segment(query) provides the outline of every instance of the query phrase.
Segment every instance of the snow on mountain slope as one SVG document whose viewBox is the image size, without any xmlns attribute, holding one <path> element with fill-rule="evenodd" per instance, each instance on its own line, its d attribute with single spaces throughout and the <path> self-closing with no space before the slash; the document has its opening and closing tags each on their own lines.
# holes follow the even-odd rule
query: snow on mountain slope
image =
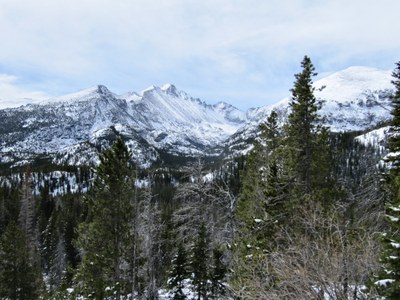
<svg viewBox="0 0 400 300">
<path fill-rule="evenodd" d="M 333 132 L 337 132 L 359 130 L 364 130 L 375 127 L 379 124 L 386 122 L 390 119 L 391 103 L 390 96 L 393 91 L 391 71 L 388 71 L 364 67 L 351 67 L 342 71 L 330 75 L 314 82 L 315 92 L 316 98 L 324 104 L 319 112 L 325 123 Z M 249 141 L 257 135 L 259 123 L 265 122 L 270 113 L 274 110 L 278 113 L 278 122 L 281 126 L 285 123 L 290 112 L 290 96 L 274 104 L 248 110 L 246 116 L 248 121 L 245 126 L 239 129 L 226 143 L 226 151 L 231 152 L 248 152 L 248 145 L 245 141 Z"/>
<path fill-rule="evenodd" d="M 17 108 L 0 110 L 0 163 L 16 161 L 24 154 L 31 157 L 51 154 L 56 163 L 81 164 L 89 161 L 96 162 L 98 150 L 107 146 L 109 141 L 118 133 L 125 137 L 135 156 L 145 164 L 158 158 L 156 148 L 182 155 L 211 155 L 213 148 L 234 133 L 244 122 L 241 112 L 232 106 L 214 106 L 208 105 L 179 91 L 172 84 L 161 87 L 152 87 L 138 94 L 134 93 L 126 94 L 126 99 L 112 93 L 102 85 L 75 93 L 51 99 L 38 105 L 27 105 Z"/>
<path fill-rule="evenodd" d="M 393 89 L 392 82 L 391 71 L 387 71 L 364 67 L 352 67 L 336 73 L 315 82 L 316 91 L 315 95 L 317 99 L 322 100 L 324 104 L 321 110 L 321 115 L 325 117 L 327 121 L 326 124 L 334 131 L 362 130 L 366 128 L 374 126 L 389 119 L 389 113 L 391 109 L 391 102 L 389 97 Z M 324 88 L 319 91 L 320 88 Z"/>
<path fill-rule="evenodd" d="M 141 121 L 144 135 L 152 144 L 156 144 L 160 147 L 169 149 L 174 145 L 185 146 L 194 142 L 209 147 L 213 147 L 234 133 L 245 121 L 244 117 L 240 117 L 240 111 L 232 106 L 227 106 L 223 107 L 219 105 L 214 106 L 208 105 L 198 99 L 192 98 L 185 93 L 177 90 L 175 86 L 171 85 L 165 85 L 162 87 L 152 87 L 139 94 L 139 98 L 131 101 L 128 110 L 129 114 L 136 117 Z"/>
<path fill-rule="evenodd" d="M 387 126 L 377 129 L 371 131 L 356 137 L 356 140 L 366 146 L 384 147 L 385 143 L 386 143 L 387 137 L 390 127 L 391 126 Z"/>
<path fill-rule="evenodd" d="M 316 89 L 319 89 L 324 86 L 326 86 L 320 91 L 315 92 L 316 97 L 328 100 L 335 100 L 344 103 L 355 100 L 361 93 L 369 91 L 374 92 L 393 89 L 391 82 L 392 78 L 390 70 L 383 70 L 366 67 L 350 67 L 342 71 L 330 75 L 315 82 Z"/>
<path fill-rule="evenodd" d="M 390 114 L 391 106 L 390 95 L 393 91 L 391 71 L 388 71 L 364 67 L 351 67 L 342 71 L 330 75 L 314 82 L 315 92 L 316 99 L 323 103 L 322 107 L 318 114 L 325 119 L 325 125 L 335 132 L 357 130 L 364 130 L 375 126 L 390 119 Z M 248 123 L 241 131 L 251 133 L 261 121 L 265 121 L 268 116 L 273 110 L 277 111 L 280 116 L 279 122 L 282 124 L 286 121 L 287 117 L 290 112 L 290 98 L 287 97 L 275 104 L 249 110 L 247 113 Z"/>
<path fill-rule="evenodd" d="M 198 155 L 220 155 L 223 147 L 229 151 L 248 148 L 248 143 L 257 133 L 258 125 L 266 119 L 272 110 L 278 111 L 280 125 L 285 122 L 290 110 L 290 98 L 286 98 L 275 104 L 253 109 L 243 112 L 231 105 L 223 102 L 213 105 L 209 105 L 189 95 L 170 84 L 159 87 L 153 86 L 139 93 L 131 92 L 119 96 L 111 92 L 104 86 L 100 85 L 75 93 L 51 99 L 41 103 L 0 110 L 0 164 L 5 163 L 11 166 L 19 162 L 32 160 L 45 156 L 57 163 L 77 164 L 96 163 L 98 150 L 108 146 L 116 134 L 122 134 L 139 162 L 146 166 L 159 159 L 161 151 L 168 154 L 189 156 Z M 325 124 L 335 131 L 364 130 L 386 121 L 390 118 L 391 105 L 389 96 L 392 91 L 390 71 L 385 71 L 362 67 L 352 67 L 316 81 L 316 97 L 324 103 L 320 113 L 325 119 Z"/>
</svg>

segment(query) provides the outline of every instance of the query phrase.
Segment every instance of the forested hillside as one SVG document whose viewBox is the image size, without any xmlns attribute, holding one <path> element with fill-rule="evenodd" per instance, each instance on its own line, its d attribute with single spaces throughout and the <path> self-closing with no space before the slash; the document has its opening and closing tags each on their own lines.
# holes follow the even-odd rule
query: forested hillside
<svg viewBox="0 0 400 300">
<path fill-rule="evenodd" d="M 250 151 L 219 157 L 174 158 L 174 163 L 168 166 L 138 164 L 125 136 L 114 133 L 109 137 L 113 144 L 90 161 L 98 161 L 97 166 L 49 165 L 46 161 L 29 166 L 2 171 L 0 182 L 0 299 L 377 299 L 382 296 L 397 300 L 400 292 L 399 243 L 399 124 L 400 62 L 393 74 L 395 93 L 392 97 L 392 122 L 374 125 L 386 133 L 382 140 L 369 142 L 361 137 L 366 131 L 331 132 L 319 113 L 324 104 L 314 95 L 318 92 L 313 83 L 316 71 L 309 57 L 305 56 L 301 63 L 301 71 L 295 75 L 287 116 L 283 125 L 281 111 L 272 109 L 264 123 L 257 127 L 257 133 Z"/>
</svg>

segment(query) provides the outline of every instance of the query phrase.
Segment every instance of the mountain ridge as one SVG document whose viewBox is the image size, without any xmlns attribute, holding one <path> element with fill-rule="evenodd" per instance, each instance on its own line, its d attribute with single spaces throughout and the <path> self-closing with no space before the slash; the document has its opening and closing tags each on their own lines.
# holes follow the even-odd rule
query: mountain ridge
<svg viewBox="0 0 400 300">
<path fill-rule="evenodd" d="M 277 110 L 281 124 L 285 121 L 290 111 L 289 98 L 285 98 L 275 104 L 247 110 L 243 112 L 229 103 L 221 102 L 212 105 L 191 96 L 169 83 L 160 87 L 152 86 L 139 93 L 133 92 L 117 95 L 103 85 L 99 85 L 67 95 L 51 98 L 39 104 L 29 104 L 19 107 L 0 110 L 0 164 L 15 165 L 22 161 L 31 161 L 40 156 L 46 156 L 55 164 L 95 164 L 98 151 L 107 147 L 116 134 L 123 135 L 137 160 L 144 166 L 148 166 L 160 159 L 160 153 L 177 156 L 220 156 L 227 145 L 239 144 L 256 136 L 259 124 L 265 121 L 272 110 Z M 391 103 L 389 97 L 392 90 L 390 72 L 361 67 L 351 67 L 314 82 L 316 98 L 324 103 L 320 113 L 325 119 L 325 124 L 335 131 L 363 130 L 389 120 Z"/>
</svg>

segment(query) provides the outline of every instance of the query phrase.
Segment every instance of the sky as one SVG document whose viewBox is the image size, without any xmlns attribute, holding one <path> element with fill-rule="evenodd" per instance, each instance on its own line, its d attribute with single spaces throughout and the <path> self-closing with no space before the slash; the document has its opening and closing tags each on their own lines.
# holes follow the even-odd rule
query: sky
<svg viewBox="0 0 400 300">
<path fill-rule="evenodd" d="M 139 92 L 152 85 L 159 86 L 169 82 L 194 97 L 213 104 L 219 101 L 226 101 L 243 110 L 274 103 L 289 95 L 294 79 L 294 74 L 300 72 L 300 63 L 305 55 L 309 55 L 319 74 L 316 79 L 351 66 L 368 66 L 386 70 L 394 68 L 395 62 L 400 61 L 400 20 L 398 16 L 400 9 L 400 0 L 172 0 L 0 0 L 0 105 L 5 106 L 15 106 L 25 103 L 74 92 L 100 84 L 107 86 L 114 93 L 121 94 L 131 91 Z"/>
</svg>

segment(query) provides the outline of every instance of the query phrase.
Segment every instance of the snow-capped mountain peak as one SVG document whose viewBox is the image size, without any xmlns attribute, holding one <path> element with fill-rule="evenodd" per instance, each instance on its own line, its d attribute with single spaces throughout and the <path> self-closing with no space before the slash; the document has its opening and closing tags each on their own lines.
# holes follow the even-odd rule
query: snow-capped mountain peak
<svg viewBox="0 0 400 300">
<path fill-rule="evenodd" d="M 165 84 L 161 86 L 161 90 L 171 95 L 178 97 L 179 95 L 177 88 L 172 84 L 168 83 L 166 84 Z"/>
<path fill-rule="evenodd" d="M 366 67 L 351 67 L 346 69 L 332 74 L 314 82 L 315 92 L 315 97 L 323 103 L 322 108 L 319 113 L 325 120 L 325 124 L 333 131 L 338 131 L 361 130 L 372 127 L 390 118 L 391 102 L 389 97 L 393 90 L 391 74 L 391 70 L 382 70 Z M 249 110 L 246 115 L 250 121 L 249 127 L 253 127 L 261 121 L 258 120 L 265 120 L 272 110 L 279 112 L 281 123 L 285 121 L 285 115 L 287 116 L 290 111 L 290 95 L 275 104 Z"/>
<path fill-rule="evenodd" d="M 101 97 L 115 97 L 116 95 L 109 91 L 107 87 L 103 85 L 98 85 L 72 93 L 65 95 L 51 98 L 44 100 L 40 103 L 42 105 L 46 105 L 54 103 L 73 103 L 79 101 L 85 101 L 98 98 Z"/>
<path fill-rule="evenodd" d="M 53 98 L 39 105 L 0 110 L 0 127 L 4 130 L 0 131 L 0 164 L 2 159 L 1 153 L 9 153 L 13 158 L 7 156 L 7 160 L 11 161 L 15 159 L 15 153 L 28 152 L 35 156 L 44 153 L 55 153 L 59 162 L 77 164 L 75 153 L 85 151 L 91 153 L 117 133 L 121 134 L 131 141 L 130 145 L 136 157 L 141 161 L 147 161 L 156 159 L 158 150 L 184 155 L 216 155 L 215 147 L 219 145 L 242 126 L 243 119 L 230 117 L 240 112 L 233 107 L 217 109 L 180 91 L 174 85 L 166 85 L 159 87 L 153 86 L 139 93 L 132 92 L 119 96 L 109 91 L 105 86 L 99 85 L 79 92 Z M 153 147 L 151 151 L 145 148 Z M 86 149 L 90 144 L 91 150 Z"/>
<path fill-rule="evenodd" d="M 389 97 L 392 92 L 393 87 L 391 83 L 392 78 L 390 70 L 382 70 L 366 67 L 351 67 L 341 71 L 330 75 L 315 82 L 314 86 L 317 88 L 315 95 L 318 99 L 324 102 L 321 113 L 327 120 L 327 124 L 333 131 L 362 130 L 366 128 L 372 127 L 390 118 L 389 112 L 391 109 L 391 102 Z M 317 90 L 322 87 L 322 90 Z"/>
<path fill-rule="evenodd" d="M 367 67 L 350 67 L 342 71 L 334 73 L 326 77 L 316 81 L 314 85 L 317 89 L 315 93 L 316 97 L 327 100 L 334 100 L 342 102 L 355 100 L 361 94 L 369 91 L 374 92 L 378 91 L 391 90 L 393 87 L 391 83 L 392 78 L 390 70 L 383 70 Z"/>
<path fill-rule="evenodd" d="M 18 163 L 21 159 L 28 160 L 47 155 L 56 163 L 83 164 L 95 159 L 98 150 L 108 145 L 116 134 L 123 135 L 138 161 L 144 164 L 160 159 L 160 153 L 191 156 L 220 155 L 224 147 L 234 149 L 231 145 L 244 145 L 244 142 L 257 134 L 259 124 L 265 121 L 272 110 L 278 111 L 280 125 L 285 122 L 290 111 L 290 96 L 274 104 L 242 112 L 224 101 L 211 105 L 189 95 L 171 84 L 165 84 L 160 87 L 152 86 L 139 93 L 131 92 L 118 96 L 101 84 L 75 93 L 49 99 L 39 105 L 29 105 L 16 108 L 0 110 L 0 164 L 6 163 L 12 166 Z M 362 67 L 353 67 L 330 75 L 315 82 L 316 97 L 324 103 L 320 114 L 325 117 L 326 123 L 333 131 L 361 130 L 372 127 L 390 118 L 391 102 L 389 97 L 392 91 L 390 71 L 385 71 Z"/>
</svg>

